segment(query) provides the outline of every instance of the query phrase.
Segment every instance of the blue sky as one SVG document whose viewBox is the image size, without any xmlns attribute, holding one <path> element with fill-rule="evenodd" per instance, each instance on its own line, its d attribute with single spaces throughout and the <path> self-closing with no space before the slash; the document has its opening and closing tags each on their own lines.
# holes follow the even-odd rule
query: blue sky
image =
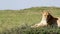
<svg viewBox="0 0 60 34">
<path fill-rule="evenodd" d="M 14 9 L 12 10 L 17 9 L 15 10 L 19 9 L 23 9 L 27 8 L 34 7 L 47 6 L 53 6 L 60 7 L 60 0 L 0 0 L 0 10 L 10 9 Z"/>
</svg>

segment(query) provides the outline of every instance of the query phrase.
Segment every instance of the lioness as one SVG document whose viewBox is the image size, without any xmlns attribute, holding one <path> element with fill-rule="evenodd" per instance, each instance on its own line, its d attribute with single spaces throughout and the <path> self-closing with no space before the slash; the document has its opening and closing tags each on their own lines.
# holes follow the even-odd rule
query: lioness
<svg viewBox="0 0 60 34">
<path fill-rule="evenodd" d="M 42 14 L 42 18 L 41 22 L 30 27 L 35 27 L 33 28 L 37 27 L 48 26 L 48 25 L 52 26 L 50 25 L 55 26 L 56 26 L 60 27 L 60 18 L 54 17 L 47 11 L 43 11 Z"/>
</svg>

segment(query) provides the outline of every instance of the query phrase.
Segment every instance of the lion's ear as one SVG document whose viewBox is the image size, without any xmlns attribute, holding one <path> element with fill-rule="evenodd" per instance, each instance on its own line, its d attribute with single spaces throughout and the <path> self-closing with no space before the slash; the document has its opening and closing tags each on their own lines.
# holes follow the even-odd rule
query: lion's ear
<svg viewBox="0 0 60 34">
<path fill-rule="evenodd" d="M 43 9 L 41 12 L 41 15 L 44 11 Z"/>
<path fill-rule="evenodd" d="M 41 11 L 41 14 L 45 13 L 44 12 L 44 11 L 45 10 Z"/>
<path fill-rule="evenodd" d="M 49 14 L 50 12 L 51 14 L 51 10 L 47 10 Z"/>
</svg>

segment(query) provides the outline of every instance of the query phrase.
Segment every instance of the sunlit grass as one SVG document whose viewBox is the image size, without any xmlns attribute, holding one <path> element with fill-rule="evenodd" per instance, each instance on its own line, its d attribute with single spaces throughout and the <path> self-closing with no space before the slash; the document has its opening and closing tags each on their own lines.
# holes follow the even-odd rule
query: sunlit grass
<svg viewBox="0 0 60 34">
<path fill-rule="evenodd" d="M 21 29 L 22 27 L 25 28 L 25 32 L 23 32 L 23 33 L 26 33 L 27 32 L 27 33 L 30 32 L 31 34 L 33 33 L 33 34 L 36 34 L 38 31 L 40 31 L 40 30 L 44 30 L 44 32 L 46 31 L 47 33 L 46 28 L 42 28 L 40 30 L 38 28 L 37 31 L 35 31 L 36 29 L 34 30 L 34 32 L 33 32 L 33 30 L 31 30 L 30 26 L 40 22 L 41 19 L 42 18 L 41 13 L 43 10 L 50 10 L 51 11 L 50 13 L 51 13 L 53 16 L 57 16 L 58 17 L 59 16 L 60 17 L 60 8 L 54 8 L 54 7 L 52 7 L 51 8 L 49 7 L 49 8 L 48 7 L 46 8 L 46 7 L 42 7 L 40 8 L 40 7 L 36 7 L 36 8 L 29 8 L 29 9 L 24 9 L 24 10 L 0 10 L 0 32 L 1 34 L 8 34 L 9 33 L 9 34 L 17 34 L 18 32 L 21 33 L 20 30 L 23 31 L 23 29 Z M 60 29 L 58 28 L 58 30 L 55 29 L 55 30 L 60 32 Z M 25 24 L 29 26 L 25 26 Z M 50 32 L 50 30 L 48 30 Z M 22 25 L 24 25 L 22 26 Z M 53 31 L 53 29 L 52 30 Z M 24 27 L 23 27 L 24 26 Z M 26 28 L 25 27 L 26 27 Z M 48 29 L 48 28 L 47 29 Z M 30 30 L 29 30 L 30 29 Z M 28 30 L 29 30 L 29 31 Z M 31 32 L 32 32 L 32 33 Z M 34 33 L 35 32 L 35 33 Z"/>
</svg>

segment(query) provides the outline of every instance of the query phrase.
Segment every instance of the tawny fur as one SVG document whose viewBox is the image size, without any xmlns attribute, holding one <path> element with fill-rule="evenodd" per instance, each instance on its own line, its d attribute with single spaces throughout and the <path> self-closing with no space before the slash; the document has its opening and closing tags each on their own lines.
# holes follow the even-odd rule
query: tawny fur
<svg viewBox="0 0 60 34">
<path fill-rule="evenodd" d="M 35 27 L 33 28 L 37 27 L 48 26 L 48 25 L 52 26 L 50 25 L 60 27 L 60 18 L 54 17 L 48 12 L 44 11 L 42 13 L 42 18 L 41 22 L 30 27 Z"/>
</svg>

